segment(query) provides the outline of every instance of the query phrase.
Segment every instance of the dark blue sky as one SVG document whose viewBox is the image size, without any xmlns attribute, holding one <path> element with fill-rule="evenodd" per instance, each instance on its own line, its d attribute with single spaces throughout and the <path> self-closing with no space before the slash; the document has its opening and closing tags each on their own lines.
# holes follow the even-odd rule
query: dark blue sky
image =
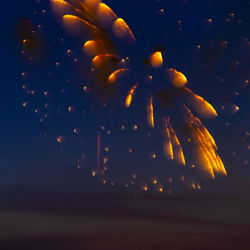
<svg viewBox="0 0 250 250">
<path fill-rule="evenodd" d="M 147 151 L 160 149 L 158 131 L 150 146 L 143 136 L 148 131 L 145 127 L 145 115 L 142 108 L 144 104 L 143 93 L 138 99 L 137 109 L 130 112 L 124 111 L 114 100 L 103 112 L 95 98 L 78 94 L 83 82 L 89 82 L 87 62 L 80 50 L 82 39 L 69 37 L 52 16 L 47 1 L 36 2 L 30 0 L 25 1 L 4 2 L 1 17 L 1 105 L 1 156 L 0 182 L 3 187 L 38 187 L 48 189 L 84 188 L 95 185 L 89 176 L 90 170 L 95 166 L 97 127 L 104 123 L 112 132 L 111 136 L 103 135 L 103 142 L 111 146 L 115 176 L 124 176 L 132 171 L 139 172 L 143 171 L 158 175 L 178 171 L 169 163 L 170 169 L 162 170 L 163 161 L 159 159 L 156 163 L 149 160 Z M 215 137 L 230 177 L 238 176 L 239 182 L 249 178 L 250 173 L 249 168 L 244 162 L 250 160 L 247 148 L 249 140 L 246 136 L 250 121 L 248 112 L 250 105 L 249 86 L 244 86 L 244 79 L 250 79 L 249 70 L 250 48 L 246 41 L 249 36 L 249 1 L 208 1 L 173 1 L 110 1 L 106 3 L 120 16 L 126 20 L 135 34 L 138 44 L 131 47 L 122 44 L 120 52 L 141 63 L 131 77 L 143 79 L 146 68 L 143 61 L 157 45 L 165 49 L 166 66 L 179 68 L 188 78 L 192 89 L 212 102 L 218 110 L 224 103 L 236 103 L 241 109 L 234 117 L 223 115 L 214 121 L 205 123 Z M 21 55 L 20 39 L 16 31 L 17 24 L 24 18 L 30 19 L 36 28 L 39 23 L 43 26 L 39 35 L 39 59 L 32 64 L 25 61 Z M 41 124 L 38 118 L 31 109 L 44 102 L 38 95 L 34 98 L 27 95 L 21 88 L 23 84 L 40 91 L 50 87 L 52 93 L 49 100 L 52 105 L 51 115 L 46 123 Z M 72 105 L 77 107 L 72 117 L 64 114 L 59 120 L 53 113 L 57 106 L 64 107 Z M 132 131 L 123 135 L 119 129 L 125 121 L 130 127 L 135 123 L 141 123 L 143 128 L 137 135 Z M 81 63 L 75 67 L 65 54 L 67 48 L 72 50 Z M 138 149 L 138 153 L 130 159 L 124 151 L 131 145 Z M 66 138 L 62 153 L 55 138 L 62 133 Z M 70 133 L 75 126 L 80 127 L 82 142 Z M 86 160 L 81 164 L 81 169 L 77 169 L 77 160 L 82 153 L 86 153 Z M 217 45 L 223 41 L 228 41 L 228 48 L 222 54 Z M 62 97 L 54 93 L 65 87 L 67 94 Z M 44 8 L 48 11 L 46 15 L 33 15 L 33 11 L 41 12 Z M 21 104 L 27 100 L 32 108 L 24 109 Z M 157 11 L 162 8 L 165 10 L 166 16 L 158 16 Z M 182 32 L 178 31 L 177 20 L 182 20 Z M 21 72 L 31 72 L 26 79 L 22 79 Z M 199 43 L 202 49 L 198 56 L 195 49 Z M 58 69 L 54 66 L 57 60 L 63 63 Z M 206 20 L 211 18 L 214 24 L 210 27 Z M 80 109 L 86 109 L 86 115 L 80 115 Z M 218 76 L 224 79 L 223 85 L 218 81 Z M 235 91 L 240 91 L 240 97 L 235 96 Z M 71 87 L 66 83 L 67 78 L 71 81 Z M 232 158 L 232 152 L 236 152 L 237 156 Z M 234 17 L 230 19 L 230 13 L 235 13 Z M 64 43 L 57 42 L 64 37 Z M 52 72 L 52 77 L 48 77 L 48 72 Z M 48 139 L 42 138 L 45 132 Z M 238 60 L 241 66 L 235 65 Z M 228 121 L 231 126 L 225 126 Z M 129 164 L 131 170 L 126 169 Z"/>
<path fill-rule="evenodd" d="M 250 66 L 249 62 L 250 54 L 250 5 L 248 0 L 129 0 L 125 1 L 115 0 L 105 1 L 118 15 L 126 20 L 137 38 L 137 44 L 132 46 L 116 42 L 119 52 L 124 56 L 129 55 L 132 61 L 133 72 L 126 83 L 131 85 L 138 81 L 142 82 L 146 74 L 152 74 L 155 80 L 153 87 L 145 86 L 137 95 L 131 109 L 127 110 L 120 104 L 127 92 L 127 85 L 122 86 L 112 97 L 106 108 L 100 106 L 102 94 L 83 94 L 83 85 L 98 84 L 90 77 L 89 60 L 81 52 L 84 37 L 70 37 L 52 15 L 47 0 L 28 0 L 22 1 L 14 0 L 1 3 L 1 20 L 0 51 L 1 59 L 0 82 L 1 86 L 0 105 L 0 249 L 48 249 L 89 249 L 137 249 L 249 249 L 250 196 L 250 118 L 249 114 L 250 106 Z M 155 47 L 163 49 L 165 66 L 176 68 L 186 75 L 191 89 L 211 102 L 218 111 L 219 117 L 213 120 L 202 120 L 216 140 L 220 154 L 228 173 L 227 177 L 217 177 L 215 182 L 205 178 L 201 171 L 182 167 L 165 159 L 162 154 L 162 127 L 158 124 L 155 130 L 149 129 L 146 122 L 145 96 L 171 84 L 161 77 L 161 70 L 153 71 L 143 63 Z M 101 138 L 101 160 L 107 156 L 109 168 L 104 178 L 91 178 L 91 170 L 96 169 L 97 138 L 98 130 Z M 30 53 L 35 59 L 31 62 L 22 53 L 22 39 L 26 38 L 31 22 L 35 30 L 42 25 L 34 37 Z M 164 114 L 170 114 L 172 118 L 181 121 L 183 117 L 177 109 L 157 104 L 156 124 Z M 164 193 L 159 193 L 152 181 L 155 176 L 164 184 Z M 175 126 L 181 142 L 186 133 L 181 126 Z M 190 189 L 190 181 L 201 184 L 201 191 Z M 133 174 L 137 175 L 135 185 L 131 184 L 127 190 L 123 180 L 133 182 Z M 230 109 L 233 103 L 241 108 L 233 117 Z M 184 146 L 184 152 L 190 161 L 192 149 Z M 150 192 L 146 193 L 140 188 L 147 182 Z M 56 138 L 63 135 L 64 143 L 58 145 Z M 157 14 L 160 8 L 165 10 L 165 17 Z M 73 113 L 66 112 L 69 106 L 73 106 Z M 148 139 L 148 132 L 152 132 L 152 139 Z M 152 159 L 152 152 L 156 152 L 156 159 Z M 99 184 L 105 177 L 107 184 Z M 73 128 L 79 129 L 79 133 L 74 134 Z M 179 178 L 185 174 L 185 183 Z M 47 10 L 46 15 L 41 15 L 43 9 Z M 65 53 L 68 49 L 72 51 L 69 56 Z M 44 98 L 43 91 L 48 91 L 48 95 Z M 221 44 L 226 41 L 227 45 L 225 49 Z M 132 130 L 136 123 L 139 130 Z M 105 147 L 109 147 L 109 152 L 104 152 Z M 27 109 L 22 106 L 27 101 Z M 29 92 L 35 89 L 34 96 Z M 126 126 L 125 130 L 120 129 L 122 125 Z M 24 78 L 21 72 L 27 72 Z M 35 109 L 39 109 L 39 113 L 35 114 Z M 173 176 L 173 183 L 168 179 Z M 201 45 L 200 52 L 196 46 Z M 168 194 L 172 188 L 173 195 Z M 78 61 L 72 64 L 75 57 Z M 211 17 L 212 26 L 208 21 Z M 27 86 L 24 92 L 23 85 Z"/>
</svg>

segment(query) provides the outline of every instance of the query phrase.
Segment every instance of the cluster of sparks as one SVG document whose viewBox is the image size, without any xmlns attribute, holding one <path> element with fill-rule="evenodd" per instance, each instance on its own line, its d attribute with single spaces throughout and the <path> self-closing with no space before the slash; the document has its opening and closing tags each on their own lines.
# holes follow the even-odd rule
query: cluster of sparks
<svg viewBox="0 0 250 250">
<path fill-rule="evenodd" d="M 72 32 L 79 32 L 79 30 L 88 30 L 93 39 L 86 42 L 83 46 L 85 52 L 89 55 L 95 56 L 92 60 L 93 70 L 100 70 L 105 77 L 108 84 L 116 84 L 121 78 L 121 76 L 129 71 L 129 68 L 120 67 L 118 66 L 126 64 L 125 59 L 120 59 L 116 54 L 112 54 L 112 48 L 108 42 L 106 33 L 109 28 L 117 38 L 126 40 L 129 42 L 135 42 L 136 40 L 134 35 L 129 27 L 123 19 L 117 17 L 113 10 L 100 1 L 96 0 L 77 1 L 73 4 L 62 0 L 51 0 L 52 6 L 56 13 L 62 16 L 62 22 L 64 26 Z M 192 137 L 198 146 L 199 150 L 198 156 L 203 159 L 200 164 L 212 178 L 215 178 L 214 172 L 226 175 L 226 171 L 221 159 L 217 152 L 217 148 L 211 135 L 196 116 L 184 105 L 187 117 L 185 121 L 187 125 L 192 131 Z M 182 89 L 189 98 L 189 101 L 199 114 L 208 117 L 214 117 L 218 115 L 212 105 L 186 87 L 187 79 L 183 73 L 171 68 L 165 70 L 174 88 Z M 185 167 L 186 163 L 182 147 L 177 135 L 171 124 L 169 116 L 164 120 L 167 138 L 164 148 L 165 152 L 169 159 L 174 160 Z M 154 114 L 154 96 L 150 96 L 148 102 L 147 109 L 147 115 L 148 125 L 153 128 L 155 127 Z M 160 68 L 164 65 L 162 51 L 155 51 L 149 58 L 150 63 L 153 68 Z M 135 84 L 129 91 L 125 101 L 125 106 L 129 109 L 136 91 L 140 84 Z M 71 12 L 76 14 L 67 14 Z"/>
<path fill-rule="evenodd" d="M 121 84 L 123 78 L 127 77 L 131 70 L 129 63 L 132 60 L 128 57 L 120 57 L 115 47 L 116 40 L 127 43 L 128 46 L 136 42 L 136 38 L 129 26 L 122 18 L 119 18 L 109 6 L 99 0 L 51 0 L 51 7 L 56 16 L 65 28 L 70 34 L 79 36 L 86 38 L 86 42 L 82 45 L 82 49 L 85 55 L 90 58 L 91 64 L 91 70 L 96 77 L 96 81 L 105 88 L 118 88 Z M 226 169 L 218 152 L 218 148 L 214 139 L 208 130 L 197 116 L 207 119 L 212 119 L 218 116 L 214 107 L 202 97 L 192 91 L 188 86 L 188 79 L 184 74 L 176 69 L 164 66 L 164 57 L 162 51 L 157 50 L 151 53 L 148 58 L 149 65 L 152 69 L 163 71 L 166 82 L 171 82 L 171 90 L 181 95 L 182 99 L 178 101 L 178 106 L 183 114 L 182 125 L 188 132 L 188 143 L 194 147 L 195 154 L 192 160 L 208 177 L 214 179 L 216 174 L 223 175 L 227 175 Z M 167 159 L 175 162 L 183 167 L 188 167 L 189 163 L 186 156 L 185 148 L 182 144 L 183 139 L 179 134 L 175 128 L 174 119 L 170 114 L 161 118 L 161 121 L 155 118 L 157 110 L 155 103 L 168 102 L 168 95 L 163 88 L 157 94 L 151 93 L 145 97 L 147 103 L 145 108 L 146 114 L 146 120 L 150 129 L 161 128 L 163 140 L 163 152 Z M 104 175 L 107 168 L 101 166 L 109 161 L 105 156 L 101 161 L 102 140 L 100 131 L 105 129 L 100 127 L 97 138 L 97 168 L 92 170 L 92 177 Z M 137 93 L 142 89 L 147 87 L 144 82 L 135 82 L 129 86 L 122 103 L 126 109 L 131 108 Z M 159 192 L 163 192 L 163 186 L 159 184 L 158 178 L 153 178 L 151 182 L 158 187 Z M 191 187 L 195 189 L 201 189 L 200 184 L 192 182 Z M 64 143 L 64 137 L 60 135 L 56 139 L 59 144 Z M 144 191 L 148 191 L 149 186 L 146 184 L 141 186 Z M 85 84 L 82 90 L 87 94 L 88 88 Z M 131 183 L 135 182 L 136 175 L 132 175 L 131 179 Z M 151 75 L 146 75 L 145 79 L 153 80 Z M 74 133 L 79 134 L 79 128 L 74 128 Z M 68 112 L 72 112 L 74 108 L 69 105 Z M 107 145 L 105 149 L 106 154 L 110 150 Z M 138 130 L 137 125 L 133 125 L 133 130 Z M 156 158 L 156 154 L 152 152 L 152 158 Z M 103 177 L 103 185 L 108 181 Z M 25 101 L 22 106 L 26 107 L 28 105 Z M 235 106 L 235 113 L 239 108 Z M 49 93 L 44 92 L 44 97 Z M 169 184 L 173 181 L 170 177 Z M 209 19 L 209 24 L 213 21 Z M 122 126 L 123 131 L 126 126 Z M 161 10 L 161 14 L 165 11 Z M 24 43 L 28 43 L 25 39 Z M 67 53 L 71 53 L 70 49 Z M 110 134 L 109 130 L 106 134 Z M 128 152 L 132 152 L 131 148 Z"/>
</svg>

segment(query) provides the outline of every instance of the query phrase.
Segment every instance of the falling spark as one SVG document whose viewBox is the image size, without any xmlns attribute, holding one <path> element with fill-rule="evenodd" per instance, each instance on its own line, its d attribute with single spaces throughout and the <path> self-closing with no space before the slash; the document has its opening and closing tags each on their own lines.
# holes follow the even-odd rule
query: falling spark
<svg viewBox="0 0 250 250">
<path fill-rule="evenodd" d="M 130 107 L 133 99 L 133 97 L 137 88 L 138 84 L 135 85 L 130 89 L 125 101 L 125 105 L 127 108 Z"/>
<path fill-rule="evenodd" d="M 56 139 L 58 143 L 62 144 L 64 141 L 64 137 L 60 135 L 60 137 L 59 135 Z"/>
<path fill-rule="evenodd" d="M 153 103 L 153 99 L 152 95 L 149 99 L 147 107 L 147 117 L 148 123 L 150 127 L 154 128 L 154 112 Z"/>
<path fill-rule="evenodd" d="M 164 143 L 164 152 L 167 157 L 171 160 L 175 159 L 174 158 L 173 152 L 173 148 L 171 140 L 169 127 L 168 124 L 168 120 L 166 119 L 164 119 L 165 130 L 165 134 L 167 138 L 166 139 Z"/>
<path fill-rule="evenodd" d="M 184 155 L 183 150 L 180 143 L 175 131 L 170 123 L 169 123 L 171 139 L 172 139 L 172 143 L 175 155 L 175 158 L 177 162 L 178 163 L 185 166 L 186 164 Z"/>
<path fill-rule="evenodd" d="M 113 84 L 121 77 L 126 73 L 130 71 L 131 70 L 124 68 L 126 69 L 119 69 L 113 72 L 108 78 L 108 82 L 111 84 Z"/>
</svg>

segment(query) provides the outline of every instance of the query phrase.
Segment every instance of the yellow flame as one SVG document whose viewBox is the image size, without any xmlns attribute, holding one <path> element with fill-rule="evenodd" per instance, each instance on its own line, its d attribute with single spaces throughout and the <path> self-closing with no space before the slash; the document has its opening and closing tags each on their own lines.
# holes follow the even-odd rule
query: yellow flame
<svg viewBox="0 0 250 250">
<path fill-rule="evenodd" d="M 153 98 L 152 95 L 149 99 L 149 101 L 147 107 L 147 117 L 148 123 L 150 127 L 154 128 L 154 113 L 153 102 Z"/>
<path fill-rule="evenodd" d="M 177 162 L 182 165 L 186 165 L 184 154 L 179 140 L 177 136 L 175 131 L 172 126 L 168 117 L 168 119 L 164 119 L 164 121 L 166 132 L 167 139 L 164 144 L 164 151 L 168 158 L 169 158 L 172 160 L 174 160 L 174 155 L 175 157 Z"/>
<path fill-rule="evenodd" d="M 132 102 L 133 96 L 134 95 L 137 88 L 138 84 L 137 84 L 133 86 L 129 91 L 125 101 L 125 105 L 127 108 L 130 107 Z"/>
</svg>

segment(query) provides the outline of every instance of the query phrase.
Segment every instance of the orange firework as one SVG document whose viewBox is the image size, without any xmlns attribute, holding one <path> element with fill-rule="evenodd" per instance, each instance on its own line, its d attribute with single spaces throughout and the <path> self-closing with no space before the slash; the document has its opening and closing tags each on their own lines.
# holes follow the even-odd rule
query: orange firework
<svg viewBox="0 0 250 250">
<path fill-rule="evenodd" d="M 86 37 L 86 41 L 83 46 L 83 51 L 92 59 L 92 70 L 104 86 L 112 86 L 116 87 L 121 86 L 123 77 L 132 71 L 130 64 L 130 58 L 119 56 L 112 41 L 116 41 L 111 36 L 111 35 L 129 44 L 137 41 L 131 29 L 124 19 L 118 17 L 110 7 L 98 0 L 77 0 L 73 1 L 55 0 L 51 0 L 52 7 L 56 14 L 61 17 L 62 22 L 65 27 L 71 34 Z M 207 118 L 214 118 L 218 115 L 214 107 L 202 97 L 193 92 L 191 89 L 187 88 L 188 80 L 186 76 L 178 70 L 171 68 L 165 68 L 163 72 L 168 81 L 171 83 L 171 91 L 167 91 L 163 88 L 156 94 L 149 90 L 146 98 L 146 117 L 148 125 L 152 129 L 157 127 L 158 116 L 156 116 L 157 107 L 157 102 L 162 101 L 168 105 L 177 96 L 184 97 L 179 101 L 180 113 L 185 113 L 185 125 L 189 129 L 191 136 L 190 140 L 194 140 L 197 153 L 196 156 L 196 162 L 210 177 L 215 178 L 215 173 L 226 175 L 227 173 L 223 163 L 218 153 L 218 148 L 212 136 L 203 124 L 200 119 L 191 112 L 191 108 L 200 116 Z M 188 166 L 184 153 L 181 143 L 182 139 L 176 131 L 172 117 L 170 122 L 170 113 L 168 118 L 163 118 L 165 140 L 163 146 L 164 152 L 169 160 L 173 160 L 182 166 Z M 126 83 L 127 88 L 125 100 L 125 107 L 129 109 L 135 95 L 140 89 L 144 89 L 148 86 L 144 83 L 130 84 Z M 159 50 L 149 54 L 147 61 L 151 68 L 158 69 L 163 67 L 164 62 L 163 53 Z M 100 134 L 98 134 L 98 139 L 97 143 L 98 147 L 97 164 L 99 167 L 100 147 Z M 147 78 L 153 89 L 153 75 Z M 157 159 L 155 152 L 151 154 L 151 159 Z M 144 191 L 148 189 L 148 185 L 144 185 Z M 160 186 L 158 191 L 162 192 L 163 188 Z M 237 112 L 237 106 L 233 109 Z M 138 129 L 137 124 L 134 128 Z M 162 120 L 159 125 L 162 126 Z M 128 152 L 132 152 L 131 148 Z M 196 188 L 196 184 L 192 185 Z"/>
</svg>

